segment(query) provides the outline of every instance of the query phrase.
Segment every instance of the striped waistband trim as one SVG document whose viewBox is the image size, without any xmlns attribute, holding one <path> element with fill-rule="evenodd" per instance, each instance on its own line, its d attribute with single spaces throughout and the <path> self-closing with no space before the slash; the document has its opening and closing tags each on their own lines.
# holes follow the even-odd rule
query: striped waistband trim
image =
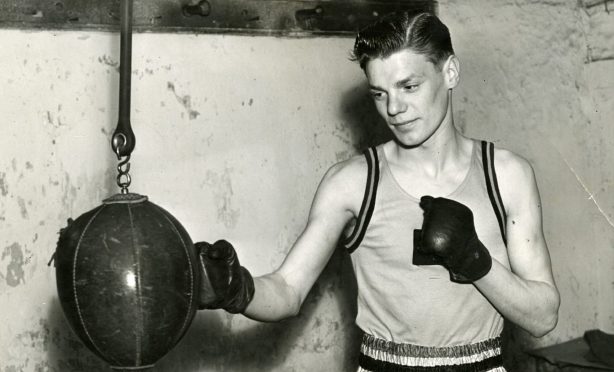
<svg viewBox="0 0 614 372">
<path fill-rule="evenodd" d="M 434 372 L 439 371 L 474 372 L 492 370 L 502 366 L 501 345 L 500 337 L 473 344 L 448 347 L 430 347 L 411 344 L 401 344 L 380 339 L 364 333 L 361 348 L 361 353 L 359 363 L 363 371 L 381 371 L 392 372 L 401 371 L 405 372 L 424 371 Z"/>
</svg>

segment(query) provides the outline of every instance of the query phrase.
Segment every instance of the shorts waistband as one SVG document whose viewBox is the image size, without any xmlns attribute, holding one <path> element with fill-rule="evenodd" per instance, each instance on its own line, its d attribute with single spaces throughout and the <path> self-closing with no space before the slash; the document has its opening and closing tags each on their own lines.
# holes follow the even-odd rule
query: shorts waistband
<svg viewBox="0 0 614 372">
<path fill-rule="evenodd" d="M 365 333 L 362 338 L 361 351 L 359 359 L 359 371 L 382 372 L 470 372 L 493 371 L 505 371 L 501 354 L 501 341 L 499 337 L 472 344 L 448 347 L 433 347 L 387 341 Z"/>
</svg>

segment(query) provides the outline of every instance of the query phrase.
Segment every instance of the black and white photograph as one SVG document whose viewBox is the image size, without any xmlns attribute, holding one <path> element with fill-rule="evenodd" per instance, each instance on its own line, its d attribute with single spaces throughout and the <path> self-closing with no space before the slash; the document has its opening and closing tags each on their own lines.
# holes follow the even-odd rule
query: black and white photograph
<svg viewBox="0 0 614 372">
<path fill-rule="evenodd" d="M 0 372 L 614 372 L 614 0 L 0 0 Z"/>
</svg>

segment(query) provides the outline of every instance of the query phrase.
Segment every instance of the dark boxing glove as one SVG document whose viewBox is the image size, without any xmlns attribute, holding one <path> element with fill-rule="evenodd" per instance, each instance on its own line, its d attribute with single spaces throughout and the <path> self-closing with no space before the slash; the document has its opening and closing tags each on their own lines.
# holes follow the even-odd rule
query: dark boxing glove
<svg viewBox="0 0 614 372">
<path fill-rule="evenodd" d="M 434 198 L 430 196 L 423 196 L 419 204 L 424 211 L 424 218 L 422 229 L 414 231 L 414 264 L 418 265 L 433 264 L 441 264 L 449 270 L 452 282 L 469 283 L 479 279 L 488 273 L 492 265 L 492 259 L 486 247 L 479 241 L 475 229 L 472 211 L 466 206 L 456 201 L 444 198 Z"/>
<path fill-rule="evenodd" d="M 212 245 L 205 242 L 199 242 L 195 244 L 199 258 L 201 274 L 199 309 L 223 309 L 231 313 L 243 313 L 254 296 L 254 281 L 249 271 L 240 265 L 236 252 L 232 245 L 224 240 L 220 240 Z"/>
</svg>

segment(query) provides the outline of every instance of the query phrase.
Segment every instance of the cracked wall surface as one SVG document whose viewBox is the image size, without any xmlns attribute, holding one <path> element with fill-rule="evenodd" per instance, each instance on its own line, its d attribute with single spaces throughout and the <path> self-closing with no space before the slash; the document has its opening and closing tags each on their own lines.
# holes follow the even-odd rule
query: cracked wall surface
<svg viewBox="0 0 614 372">
<path fill-rule="evenodd" d="M 132 190 L 143 194 L 178 217 L 195 241 L 225 238 L 235 244 L 242 261 L 256 276 L 275 269 L 303 227 L 313 194 L 322 175 L 330 165 L 351 155 L 381 133 L 376 115 L 366 94 L 362 72 L 348 58 L 352 38 L 291 39 L 266 37 L 172 34 L 136 34 L 133 42 L 132 121 L 138 142 L 131 162 Z M 468 135 L 488 139 L 525 156 L 534 165 L 544 207 L 544 227 L 562 300 L 559 324 L 552 333 L 538 340 L 518 330 L 516 339 L 522 349 L 544 346 L 581 336 L 584 330 L 598 328 L 614 333 L 614 189 L 614 64 L 609 36 L 614 17 L 603 5 L 564 1 L 447 1 L 440 1 L 440 15 L 450 28 L 461 63 L 461 85 L 453 95 L 457 125 Z M 106 371 L 106 367 L 82 345 L 70 331 L 56 299 L 54 270 L 46 265 L 54 249 L 59 228 L 115 191 L 115 160 L 108 141 L 117 121 L 119 36 L 111 33 L 0 30 L 0 112 L 2 119 L 0 179 L 0 371 Z M 297 318 L 268 325 L 219 312 L 200 312 L 182 342 L 158 364 L 155 371 L 352 371 L 356 364 L 358 334 L 353 325 L 355 288 L 346 256 L 335 253 Z"/>
</svg>

